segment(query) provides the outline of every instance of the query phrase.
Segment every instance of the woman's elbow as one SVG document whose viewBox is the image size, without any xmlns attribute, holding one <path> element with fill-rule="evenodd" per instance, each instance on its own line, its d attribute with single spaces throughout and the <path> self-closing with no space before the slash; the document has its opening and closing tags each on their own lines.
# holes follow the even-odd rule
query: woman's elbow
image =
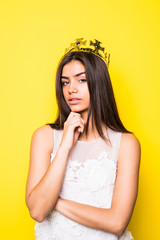
<svg viewBox="0 0 160 240">
<path fill-rule="evenodd" d="M 30 216 L 37 222 L 43 222 L 45 218 L 42 214 L 38 213 L 37 212 L 33 210 L 29 210 Z"/>
<path fill-rule="evenodd" d="M 120 220 L 118 221 L 117 222 L 115 225 L 114 231 L 115 229 L 114 233 L 118 236 L 120 237 L 122 235 L 126 228 L 126 224 Z"/>
<path fill-rule="evenodd" d="M 39 222 L 43 222 L 45 218 L 42 214 L 42 213 L 32 206 L 30 206 L 29 200 L 30 199 L 26 198 L 26 204 L 28 208 L 31 218 L 32 218 L 36 221 Z"/>
<path fill-rule="evenodd" d="M 110 232 L 118 236 L 119 237 L 122 235 L 126 228 L 126 225 L 122 219 L 116 215 L 111 221 L 112 225 L 111 223 L 109 227 L 107 223 L 107 226 L 106 224 L 105 231 Z"/>
</svg>

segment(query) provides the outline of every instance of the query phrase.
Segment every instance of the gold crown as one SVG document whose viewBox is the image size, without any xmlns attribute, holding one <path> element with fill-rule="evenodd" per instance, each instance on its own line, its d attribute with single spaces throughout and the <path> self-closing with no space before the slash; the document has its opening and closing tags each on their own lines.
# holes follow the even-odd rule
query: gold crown
<svg viewBox="0 0 160 240">
<path fill-rule="evenodd" d="M 107 52 L 104 52 L 105 48 L 101 47 L 101 42 L 95 39 L 95 43 L 94 44 L 91 40 L 89 46 L 93 46 L 94 48 L 94 49 L 91 47 L 83 47 L 86 46 L 87 40 L 83 40 L 83 38 L 79 38 L 78 40 L 77 38 L 75 43 L 71 43 L 69 47 L 65 49 L 65 55 L 69 53 L 70 52 L 78 51 L 83 52 L 88 52 L 94 54 L 104 60 L 107 65 L 107 67 L 109 67 L 110 59 L 110 54 L 107 54 Z"/>
</svg>

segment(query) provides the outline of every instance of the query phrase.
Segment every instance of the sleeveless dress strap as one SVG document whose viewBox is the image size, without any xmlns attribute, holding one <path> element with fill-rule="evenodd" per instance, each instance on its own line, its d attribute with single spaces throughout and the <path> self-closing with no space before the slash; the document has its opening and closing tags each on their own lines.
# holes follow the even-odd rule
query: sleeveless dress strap
<svg viewBox="0 0 160 240">
<path fill-rule="evenodd" d="M 54 143 L 53 152 L 51 154 L 51 163 L 53 160 L 54 156 L 55 156 L 59 146 L 62 136 L 62 131 L 54 129 L 53 129 Z"/>
<path fill-rule="evenodd" d="M 120 148 L 121 138 L 122 137 L 122 132 L 118 132 L 116 135 L 117 135 L 117 141 L 116 142 L 117 142 L 117 145 L 115 150 L 115 153 L 116 153 L 116 158 L 118 162 L 119 147 Z M 118 149 L 116 150 L 116 149 Z"/>
</svg>

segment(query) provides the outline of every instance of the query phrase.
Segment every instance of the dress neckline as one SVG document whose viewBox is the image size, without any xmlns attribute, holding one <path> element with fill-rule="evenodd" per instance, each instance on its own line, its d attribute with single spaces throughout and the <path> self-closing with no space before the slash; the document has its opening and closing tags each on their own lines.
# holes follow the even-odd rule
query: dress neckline
<svg viewBox="0 0 160 240">
<path fill-rule="evenodd" d="M 93 143 L 102 139 L 103 138 L 99 137 L 93 140 L 89 141 L 87 141 L 77 140 L 77 143 L 83 143 L 81 144 L 88 143 L 86 144 Z M 108 131 L 109 131 L 109 127 L 106 132 L 105 131 L 104 136 L 106 136 Z"/>
</svg>

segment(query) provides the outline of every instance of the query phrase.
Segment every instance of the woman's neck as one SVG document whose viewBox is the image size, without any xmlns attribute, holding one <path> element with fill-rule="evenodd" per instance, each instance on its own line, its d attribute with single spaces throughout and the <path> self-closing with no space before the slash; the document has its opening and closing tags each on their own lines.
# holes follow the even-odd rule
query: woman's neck
<svg viewBox="0 0 160 240">
<path fill-rule="evenodd" d="M 88 127 L 88 132 L 86 137 L 85 131 L 85 127 L 84 130 L 84 132 L 80 134 L 79 138 L 78 139 L 78 140 L 83 141 L 91 141 L 96 139 L 100 137 L 100 136 L 96 128 L 95 124 L 92 126 L 91 116 L 90 119 Z M 103 134 L 107 131 L 107 129 L 106 125 L 102 124 L 102 128 Z M 85 126 L 87 122 L 87 118 L 83 118 L 83 117 L 82 118 L 85 122 Z"/>
</svg>

